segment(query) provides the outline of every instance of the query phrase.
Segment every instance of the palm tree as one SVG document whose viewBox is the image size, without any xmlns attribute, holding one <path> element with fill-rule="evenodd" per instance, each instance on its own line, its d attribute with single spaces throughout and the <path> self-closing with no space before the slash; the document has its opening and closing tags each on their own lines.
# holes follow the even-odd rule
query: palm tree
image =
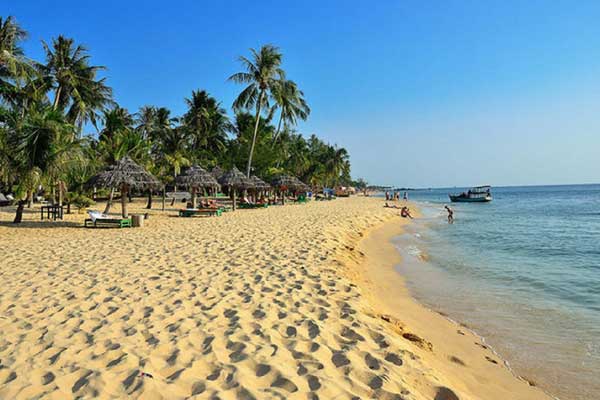
<svg viewBox="0 0 600 400">
<path fill-rule="evenodd" d="M 330 179 L 333 185 L 337 184 L 340 176 L 349 174 L 350 165 L 349 162 L 349 154 L 345 148 L 340 148 L 332 146 L 328 146 L 326 160 L 324 163 L 325 168 L 325 172 Z"/>
<path fill-rule="evenodd" d="M 45 174 L 49 174 L 53 178 L 59 178 L 71 160 L 75 159 L 78 152 L 74 151 L 79 144 L 74 137 L 74 127 L 65 121 L 62 114 L 48 107 L 43 107 L 39 109 L 29 109 L 22 119 L 20 113 L 13 111 L 6 120 L 6 125 L 8 133 L 8 143 L 12 151 L 12 163 L 18 176 L 21 192 L 26 192 L 27 201 L 31 205 L 34 186 L 39 182 Z M 21 223 L 24 202 L 20 200 L 14 223 Z"/>
<path fill-rule="evenodd" d="M 156 113 L 157 108 L 153 106 L 146 105 L 141 107 L 135 116 L 136 122 L 136 129 L 141 133 L 144 138 L 149 140 L 153 139 L 153 135 L 155 131 L 156 119 Z"/>
<path fill-rule="evenodd" d="M 149 144 L 138 131 L 134 130 L 134 117 L 124 108 L 117 106 L 109 110 L 105 110 L 102 117 L 104 128 L 100 131 L 96 147 L 99 158 L 103 159 L 105 164 L 109 165 L 114 163 L 126 156 L 134 158 L 138 158 L 142 157 L 149 152 Z M 115 188 L 110 188 L 109 198 L 104 211 L 107 215 L 111 208 L 113 203 Z"/>
<path fill-rule="evenodd" d="M 42 42 L 46 55 L 46 64 L 40 67 L 42 73 L 49 78 L 50 84 L 54 92 L 53 109 L 65 110 L 69 120 L 81 129 L 85 123 L 89 121 L 95 126 L 99 117 L 99 112 L 106 110 L 108 106 L 112 105 L 112 91 L 105 83 L 105 78 L 97 79 L 97 72 L 107 69 L 102 66 L 93 66 L 89 64 L 89 56 L 85 47 L 81 45 L 75 45 L 74 40 L 60 35 L 49 46 L 46 42 Z"/>
<path fill-rule="evenodd" d="M 4 84 L 6 79 L 11 79 L 16 76 L 22 76 L 29 65 L 24 55 L 20 42 L 26 39 L 27 34 L 16 22 L 12 16 L 4 19 L 0 16 L 0 83 Z"/>
<path fill-rule="evenodd" d="M 290 80 L 282 79 L 276 82 L 272 90 L 272 96 L 276 105 L 280 111 L 280 116 L 275 135 L 273 139 L 273 144 L 276 142 L 281 131 L 282 122 L 287 127 L 296 125 L 298 119 L 305 120 L 307 119 L 310 113 L 310 109 L 305 101 L 303 92 L 299 90 L 295 82 Z"/>
<path fill-rule="evenodd" d="M 284 72 L 281 68 L 282 55 L 277 47 L 270 45 L 263 45 L 259 51 L 250 48 L 252 59 L 242 56 L 238 58 L 247 71 L 237 73 L 232 75 L 229 80 L 237 83 L 248 84 L 237 97 L 233 104 L 234 110 L 256 108 L 254 132 L 247 164 L 246 176 L 250 178 L 254 150 L 260 119 L 261 110 L 269 108 L 269 98 L 273 89 L 277 81 L 285 78 Z"/>
<path fill-rule="evenodd" d="M 191 137 L 191 149 L 197 159 L 201 164 L 203 160 L 212 156 L 214 162 L 215 155 L 222 154 L 225 149 L 227 140 L 227 133 L 233 129 L 233 127 L 227 115 L 226 111 L 216 99 L 203 90 L 192 91 L 192 96 L 185 99 L 188 109 L 182 118 L 182 122 Z"/>
<path fill-rule="evenodd" d="M 0 18 L 0 103 L 4 103 L 13 107 L 18 106 L 23 108 L 28 106 L 34 96 L 38 99 L 45 95 L 45 90 L 39 90 L 42 82 L 36 76 L 36 70 L 34 67 L 34 63 L 25 57 L 20 42 L 27 38 L 27 34 L 16 22 L 12 16 L 5 19 Z"/>
</svg>

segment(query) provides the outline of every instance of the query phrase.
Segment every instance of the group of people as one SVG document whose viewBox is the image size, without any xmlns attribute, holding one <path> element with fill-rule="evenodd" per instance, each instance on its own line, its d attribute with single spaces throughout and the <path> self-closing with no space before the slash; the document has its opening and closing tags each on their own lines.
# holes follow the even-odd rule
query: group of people
<svg viewBox="0 0 600 400">
<path fill-rule="evenodd" d="M 391 195 L 389 191 L 386 191 L 385 194 L 386 201 L 393 201 L 400 200 L 400 192 L 398 191 L 394 191 Z M 403 198 L 406 202 L 408 199 L 408 194 L 405 190 L 403 194 Z"/>
<path fill-rule="evenodd" d="M 401 217 L 406 218 L 411 218 L 412 220 L 413 216 L 410 213 L 410 209 L 406 206 L 398 207 L 400 206 L 394 205 L 390 205 L 387 201 L 384 206 L 386 208 L 391 208 L 398 209 L 402 210 L 400 212 Z"/>
<path fill-rule="evenodd" d="M 386 201 L 384 208 L 388 208 L 401 209 L 400 213 L 401 217 L 413 219 L 413 217 L 410 213 L 410 209 L 406 206 L 404 206 L 400 207 L 396 205 L 391 205 Z M 449 224 L 453 224 L 454 220 L 454 210 L 447 205 L 444 206 L 444 207 L 448 215 L 447 214 L 447 219 Z M 386 195 L 387 197 L 387 192 Z"/>
</svg>

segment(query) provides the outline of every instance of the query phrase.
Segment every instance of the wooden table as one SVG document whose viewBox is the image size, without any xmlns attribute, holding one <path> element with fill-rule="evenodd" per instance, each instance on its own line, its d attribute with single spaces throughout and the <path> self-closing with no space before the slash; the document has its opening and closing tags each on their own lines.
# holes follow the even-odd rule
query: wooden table
<svg viewBox="0 0 600 400">
<path fill-rule="evenodd" d="M 42 206 L 41 209 L 41 218 L 43 221 L 44 217 L 44 211 L 46 211 L 46 215 L 47 219 L 50 219 L 52 215 L 53 220 L 59 219 L 63 220 L 63 211 L 64 207 L 63 206 L 55 205 L 48 205 L 46 206 Z"/>
</svg>

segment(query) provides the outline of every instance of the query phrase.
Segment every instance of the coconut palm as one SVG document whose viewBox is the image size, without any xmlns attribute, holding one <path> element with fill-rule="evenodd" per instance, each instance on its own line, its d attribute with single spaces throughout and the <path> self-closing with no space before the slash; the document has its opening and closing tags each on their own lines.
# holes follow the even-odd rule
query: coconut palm
<svg viewBox="0 0 600 400">
<path fill-rule="evenodd" d="M 37 94 L 37 99 L 45 95 L 45 91 L 38 88 L 42 82 L 38 79 L 36 79 L 34 63 L 25 57 L 20 43 L 27 37 L 26 32 L 17 24 L 13 17 L 4 18 L 0 17 L 0 103 L 3 102 L 7 105 L 25 107 L 29 104 L 33 94 Z"/>
<path fill-rule="evenodd" d="M 100 113 L 112 104 L 112 91 L 105 83 L 105 78 L 97 79 L 97 73 L 107 68 L 100 66 L 93 66 L 89 64 L 89 56 L 86 48 L 81 45 L 75 45 L 74 40 L 60 35 L 50 45 L 45 42 L 42 42 L 46 55 L 46 64 L 40 67 L 42 73 L 49 78 L 50 86 L 54 93 L 53 106 L 55 110 L 65 110 L 69 120 L 80 128 L 89 120 L 95 127 Z"/>
<path fill-rule="evenodd" d="M 349 154 L 345 148 L 340 148 L 332 146 L 328 146 L 326 160 L 324 163 L 325 168 L 325 172 L 333 185 L 337 184 L 340 176 L 349 174 L 350 165 L 349 162 Z"/>
<path fill-rule="evenodd" d="M 216 99 L 203 90 L 192 91 L 192 97 L 184 99 L 188 108 L 187 112 L 183 115 L 182 122 L 190 136 L 191 142 L 191 150 L 200 162 L 212 157 L 214 162 L 214 156 L 223 153 L 226 147 L 227 139 L 227 132 L 232 131 L 232 125 L 225 110 Z"/>
<path fill-rule="evenodd" d="M 156 112 L 157 108 L 153 106 L 145 105 L 139 109 L 139 110 L 135 115 L 136 128 L 142 135 L 146 139 L 152 140 L 152 136 L 155 131 L 156 119 Z"/>
<path fill-rule="evenodd" d="M 149 158 L 151 142 L 145 140 L 141 132 L 134 129 L 134 116 L 130 114 L 127 110 L 116 105 L 113 109 L 104 111 L 102 120 L 105 127 L 100 131 L 98 141 L 96 147 L 98 158 L 103 159 L 105 164 L 113 164 L 127 156 L 141 163 L 147 162 Z M 111 187 L 106 207 L 104 212 L 108 213 L 113 203 L 115 187 Z"/>
<path fill-rule="evenodd" d="M 282 79 L 276 82 L 272 89 L 272 96 L 276 107 L 278 107 L 280 114 L 276 132 L 272 142 L 275 143 L 279 136 L 283 122 L 284 127 L 288 127 L 296 125 L 298 119 L 302 120 L 306 120 L 310 113 L 310 109 L 304 98 L 303 92 L 299 90 L 295 82 L 286 79 Z"/>
<path fill-rule="evenodd" d="M 18 176 L 21 192 L 26 192 L 27 202 L 31 205 L 34 188 L 46 174 L 61 183 L 61 176 L 65 171 L 69 164 L 73 160 L 80 154 L 76 149 L 79 144 L 74 135 L 74 126 L 66 122 L 63 115 L 49 107 L 28 110 L 23 119 L 18 112 L 12 112 L 5 121 L 8 133 L 8 144 L 12 150 L 12 164 Z M 14 223 L 21 223 L 24 202 L 20 201 Z M 62 184 L 59 189 L 62 193 Z"/>
<path fill-rule="evenodd" d="M 274 87 L 279 79 L 285 79 L 285 74 L 281 67 L 282 55 L 277 47 L 270 45 L 263 45 L 258 52 L 254 49 L 250 49 L 252 55 L 252 59 L 242 56 L 239 59 L 246 71 L 234 74 L 228 79 L 236 83 L 248 84 L 237 97 L 233 104 L 234 110 L 248 109 L 255 107 L 256 111 L 255 118 L 255 125 L 247 165 L 246 175 L 250 178 L 252 162 L 257 133 L 259 126 L 261 111 L 269 109 L 269 98 Z"/>
<path fill-rule="evenodd" d="M 30 66 L 25 57 L 20 42 L 26 39 L 27 33 L 18 25 L 13 17 L 9 15 L 8 19 L 0 17 L 0 82 L 4 83 L 6 80 L 11 79 L 16 76 L 23 76 Z"/>
</svg>

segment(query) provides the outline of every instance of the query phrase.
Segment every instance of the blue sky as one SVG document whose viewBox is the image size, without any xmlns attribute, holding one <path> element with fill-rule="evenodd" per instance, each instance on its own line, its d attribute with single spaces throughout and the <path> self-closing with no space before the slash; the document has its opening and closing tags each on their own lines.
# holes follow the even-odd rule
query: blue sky
<svg viewBox="0 0 600 400">
<path fill-rule="evenodd" d="M 184 111 L 183 99 L 194 89 L 204 88 L 229 107 L 240 88 L 225 79 L 241 68 L 236 57 L 269 42 L 282 48 L 286 72 L 302 88 L 313 111 L 309 120 L 298 127 L 303 134 L 315 134 L 350 151 L 354 175 L 374 183 L 419 187 L 465 185 L 488 183 L 494 185 L 600 182 L 600 2 L 534 1 L 295 1 L 291 2 L 111 1 L 96 2 L 68 1 L 53 2 L 0 0 L 3 15 L 14 15 L 30 35 L 25 47 L 29 57 L 42 59 L 40 42 L 64 33 L 89 47 L 93 63 L 108 66 L 107 76 L 118 103 L 132 111 L 145 104 L 169 107 L 177 115 Z"/>
</svg>

